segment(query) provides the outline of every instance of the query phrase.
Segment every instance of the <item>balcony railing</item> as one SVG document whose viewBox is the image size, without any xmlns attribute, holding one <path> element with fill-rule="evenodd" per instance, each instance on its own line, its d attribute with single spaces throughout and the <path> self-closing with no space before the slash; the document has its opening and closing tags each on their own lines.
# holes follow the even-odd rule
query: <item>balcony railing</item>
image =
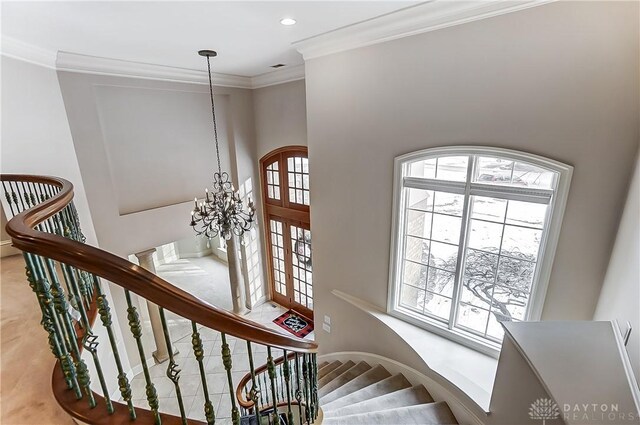
<svg viewBox="0 0 640 425">
<path fill-rule="evenodd" d="M 86 244 L 73 200 L 73 185 L 62 178 L 27 175 L 1 175 L 10 220 L 6 228 L 14 246 L 23 251 L 28 282 L 37 298 L 50 349 L 57 360 L 52 379 L 52 389 L 58 403 L 72 416 L 82 422 L 96 424 L 119 424 L 129 422 L 164 424 L 216 424 L 216 412 L 209 394 L 209 384 L 205 368 L 202 329 L 207 328 L 220 332 L 220 352 L 228 383 L 232 424 L 311 424 L 318 415 L 316 344 L 282 334 L 207 303 L 174 286 L 143 268 L 115 255 Z M 154 378 L 149 372 L 140 316 L 132 293 L 158 305 L 169 357 L 165 373 L 174 386 L 179 415 L 162 413 Z M 181 391 L 181 364 L 185 357 L 176 358 L 170 339 L 165 311 L 174 313 L 191 322 L 192 356 L 198 364 L 203 396 L 202 410 L 207 422 L 189 419 Z M 144 378 L 147 407 L 143 408 L 134 404 L 131 386 L 131 373 L 123 367 L 125 354 L 119 348 L 112 312 L 115 308 L 125 308 L 130 336 L 134 341 Z M 124 289 L 125 305 L 110 305 L 104 289 L 106 280 Z M 238 355 L 247 355 L 250 371 L 238 382 L 234 382 L 233 363 Z M 246 344 L 246 353 L 232 356 L 228 340 L 231 336 Z M 266 365 L 254 365 L 256 347 L 266 346 Z M 112 399 L 108 388 L 118 387 L 119 401 Z M 117 370 L 117 376 L 102 372 L 108 368 Z"/>
</svg>

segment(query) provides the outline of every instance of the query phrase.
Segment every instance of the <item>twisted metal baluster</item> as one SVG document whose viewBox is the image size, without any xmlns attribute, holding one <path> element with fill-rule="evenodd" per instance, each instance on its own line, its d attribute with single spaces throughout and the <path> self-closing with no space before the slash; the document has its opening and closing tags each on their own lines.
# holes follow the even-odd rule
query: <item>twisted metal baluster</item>
<svg viewBox="0 0 640 425">
<path fill-rule="evenodd" d="M 166 374 L 169 379 L 173 382 L 175 389 L 183 425 L 187 425 L 187 420 L 183 401 L 181 391 L 179 384 L 181 370 L 178 368 L 178 364 L 175 362 L 174 357 L 172 343 L 164 312 L 164 308 L 159 307 L 159 313 L 163 330 L 165 342 L 167 347 L 167 351 L 169 356 L 169 362 Z"/>
<path fill-rule="evenodd" d="M 129 382 L 126 374 L 124 371 L 117 346 L 117 342 L 112 327 L 112 319 L 108 302 L 106 296 L 103 292 L 99 281 L 97 277 L 93 274 L 94 284 L 98 294 L 97 299 L 98 313 L 101 319 L 103 326 L 107 329 L 108 337 L 110 342 L 111 348 L 118 371 L 118 382 L 119 390 L 123 399 L 127 404 L 129 412 L 130 418 L 134 420 L 136 419 L 136 415 L 135 408 L 132 401 L 132 394 Z"/>
<path fill-rule="evenodd" d="M 221 352 L 222 354 L 223 364 L 227 373 L 227 377 L 229 386 L 229 391 L 232 408 L 231 415 L 233 425 L 240 425 L 240 418 L 239 411 L 236 405 L 235 394 L 233 382 L 232 371 L 232 359 L 230 349 L 228 344 L 226 340 L 226 334 L 221 332 L 222 342 L 222 348 Z"/>
<path fill-rule="evenodd" d="M 257 424 L 260 424 L 260 415 L 258 403 L 258 394 L 260 391 L 256 383 L 256 379 L 251 342 L 247 340 L 247 345 L 249 362 L 252 384 L 249 394 L 249 398 L 253 401 L 254 405 L 253 409 L 256 417 Z"/>
<path fill-rule="evenodd" d="M 90 375 L 86 363 L 81 358 L 79 348 L 77 342 L 77 336 L 68 311 L 68 305 L 64 296 L 64 292 L 57 277 L 53 261 L 45 257 L 44 261 L 51 283 L 51 287 L 53 298 L 53 302 L 59 317 L 62 321 L 63 326 L 66 330 L 68 341 L 74 361 L 78 382 L 83 390 L 88 399 L 89 405 L 92 408 L 96 406 L 96 402 L 90 387 Z M 42 279 L 46 279 L 41 256 L 30 256 L 38 274 Z"/>
<path fill-rule="evenodd" d="M 302 392 L 300 388 L 300 376 L 299 357 L 298 353 L 295 353 L 294 361 L 295 367 L 296 383 L 295 398 L 297 402 L 298 406 L 300 422 L 303 418 L 302 409 Z"/>
<path fill-rule="evenodd" d="M 302 359 L 303 384 L 305 404 L 305 417 L 307 423 L 311 423 L 311 409 L 310 405 L 309 392 L 308 381 L 309 377 L 307 359 L 308 354 L 303 354 Z"/>
<path fill-rule="evenodd" d="M 272 354 L 271 348 L 269 345 L 267 348 L 268 357 L 267 358 L 267 365 L 268 373 L 271 385 L 271 393 L 274 413 L 273 411 L 274 424 L 279 422 L 278 418 L 277 395 L 277 388 L 275 382 L 276 375 L 275 366 Z"/>
<path fill-rule="evenodd" d="M 318 385 L 318 375 L 317 358 L 317 354 L 313 352 L 312 357 L 313 373 L 312 386 L 313 384 L 314 405 L 315 419 L 317 418 L 319 411 L 318 406 L 319 408 Z"/>
<path fill-rule="evenodd" d="M 283 362 L 279 365 L 278 369 L 279 371 L 278 375 L 280 382 L 280 401 L 284 401 L 285 397 L 285 389 L 283 373 L 283 365 L 285 360 L 283 358 Z"/>
<path fill-rule="evenodd" d="M 264 390 L 265 391 L 261 391 L 261 397 L 264 393 L 264 399 L 261 404 L 262 406 L 266 406 L 270 404 L 270 400 L 269 395 L 270 395 L 269 391 L 269 387 L 267 381 L 266 376 L 263 372 L 259 377 L 262 377 L 262 382 Z"/>
<path fill-rule="evenodd" d="M 58 358 L 68 388 L 73 389 L 78 399 L 82 398 L 81 390 L 78 383 L 74 364 L 65 344 L 64 336 L 59 324 L 53 303 L 53 298 L 47 281 L 36 276 L 36 271 L 31 258 L 32 254 L 27 253 L 23 253 L 26 265 L 26 273 L 28 282 L 32 289 L 37 295 L 40 304 L 43 311 L 43 317 L 41 323 L 48 334 L 48 342 L 53 354 Z"/>
<path fill-rule="evenodd" d="M 293 425 L 293 415 L 291 405 L 291 396 L 290 373 L 290 367 L 287 351 L 283 349 L 284 363 L 283 361 L 284 374 L 284 378 L 286 387 L 286 391 L 287 397 L 286 396 L 287 405 L 288 423 Z"/>
<path fill-rule="evenodd" d="M 314 369 L 312 361 L 312 354 L 307 354 L 308 370 L 308 377 L 309 395 L 311 411 L 310 410 L 311 423 L 315 423 L 316 411 L 316 406 L 314 398 L 313 389 L 313 379 Z"/>
<path fill-rule="evenodd" d="M 141 339 L 142 335 L 142 330 L 137 309 L 133 306 L 129 290 L 125 289 L 125 296 L 128 308 L 127 307 L 129 325 L 133 336 L 136 342 L 143 369 L 146 385 L 146 393 L 148 404 L 152 411 L 153 411 L 156 425 L 160 425 L 162 422 L 158 409 L 159 407 L 159 403 L 155 387 L 151 380 Z"/>
<path fill-rule="evenodd" d="M 195 357 L 198 362 L 201 380 L 202 382 L 205 400 L 204 407 L 205 417 L 208 425 L 215 425 L 215 411 L 212 403 L 210 399 L 203 360 L 204 356 L 204 351 L 202 341 L 195 322 L 191 320 L 192 328 L 192 344 Z"/>
</svg>

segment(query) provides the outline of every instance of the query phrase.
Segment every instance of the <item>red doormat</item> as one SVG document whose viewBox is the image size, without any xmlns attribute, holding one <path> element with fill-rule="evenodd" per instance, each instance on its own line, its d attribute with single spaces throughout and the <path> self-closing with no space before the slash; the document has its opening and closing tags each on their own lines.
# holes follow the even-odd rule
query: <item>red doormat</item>
<svg viewBox="0 0 640 425">
<path fill-rule="evenodd" d="M 274 318 L 273 322 L 287 331 L 300 338 L 303 338 L 313 331 L 313 322 L 305 318 L 292 310 L 289 310 L 275 319 Z"/>
</svg>

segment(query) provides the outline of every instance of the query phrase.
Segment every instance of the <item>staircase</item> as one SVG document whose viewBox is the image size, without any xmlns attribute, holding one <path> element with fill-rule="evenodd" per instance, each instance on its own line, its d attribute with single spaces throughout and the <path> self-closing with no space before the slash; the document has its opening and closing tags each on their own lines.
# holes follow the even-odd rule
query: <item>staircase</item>
<svg viewBox="0 0 640 425">
<path fill-rule="evenodd" d="M 4 174 L 0 178 L 11 219 L 6 226 L 13 245 L 23 251 L 28 282 L 37 299 L 50 350 L 57 362 L 52 374 L 52 391 L 59 405 L 77 421 L 89 424 L 111 425 L 129 423 L 164 425 L 215 424 L 290 425 L 317 424 L 458 424 L 446 402 L 435 402 L 423 385 L 415 386 L 402 374 L 392 374 L 382 366 L 359 361 L 335 361 L 317 364 L 317 343 L 288 336 L 206 303 L 135 264 L 85 243 L 73 197 L 73 184 L 56 177 Z M 146 300 L 157 305 L 169 356 L 159 373 L 149 363 L 149 354 L 143 341 L 147 336 L 137 308 Z M 191 323 L 191 345 L 174 352 L 170 339 L 165 309 Z M 219 352 L 219 364 L 212 365 L 224 378 L 208 372 L 212 364 L 204 362 L 206 349 Z M 192 416 L 185 397 L 198 387 L 198 419 Z M 131 383 L 134 361 L 142 371 L 144 388 L 135 388 Z M 111 285 L 120 288 L 124 296 L 116 304 L 110 294 Z M 121 310 L 127 319 L 116 328 L 113 310 Z M 212 398 L 209 389 L 221 388 L 225 400 Z M 134 394 L 144 390 L 145 403 L 134 403 Z M 220 341 L 210 347 L 212 334 L 219 335 Z M 125 339 L 131 344 L 128 352 L 119 342 Z M 170 395 L 161 401 L 159 390 Z"/>
<path fill-rule="evenodd" d="M 393 375 L 381 365 L 371 365 L 363 361 L 357 362 L 351 360 L 343 362 L 339 361 L 323 362 L 318 365 L 318 392 L 319 402 L 323 412 L 322 425 L 421 424 L 458 424 L 446 402 L 435 402 L 423 385 L 412 385 L 404 375 L 400 374 Z"/>
</svg>

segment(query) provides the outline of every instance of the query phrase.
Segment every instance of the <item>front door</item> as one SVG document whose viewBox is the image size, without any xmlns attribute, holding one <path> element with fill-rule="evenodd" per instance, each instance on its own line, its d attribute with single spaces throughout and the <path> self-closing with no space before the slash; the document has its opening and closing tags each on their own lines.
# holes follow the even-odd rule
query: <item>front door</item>
<svg viewBox="0 0 640 425">
<path fill-rule="evenodd" d="M 313 320 L 313 301 L 311 239 L 309 208 L 309 171 L 306 147 L 296 147 L 278 149 L 265 156 L 261 161 L 263 189 L 267 235 L 270 285 L 273 300 L 300 313 L 308 318 Z"/>
</svg>

